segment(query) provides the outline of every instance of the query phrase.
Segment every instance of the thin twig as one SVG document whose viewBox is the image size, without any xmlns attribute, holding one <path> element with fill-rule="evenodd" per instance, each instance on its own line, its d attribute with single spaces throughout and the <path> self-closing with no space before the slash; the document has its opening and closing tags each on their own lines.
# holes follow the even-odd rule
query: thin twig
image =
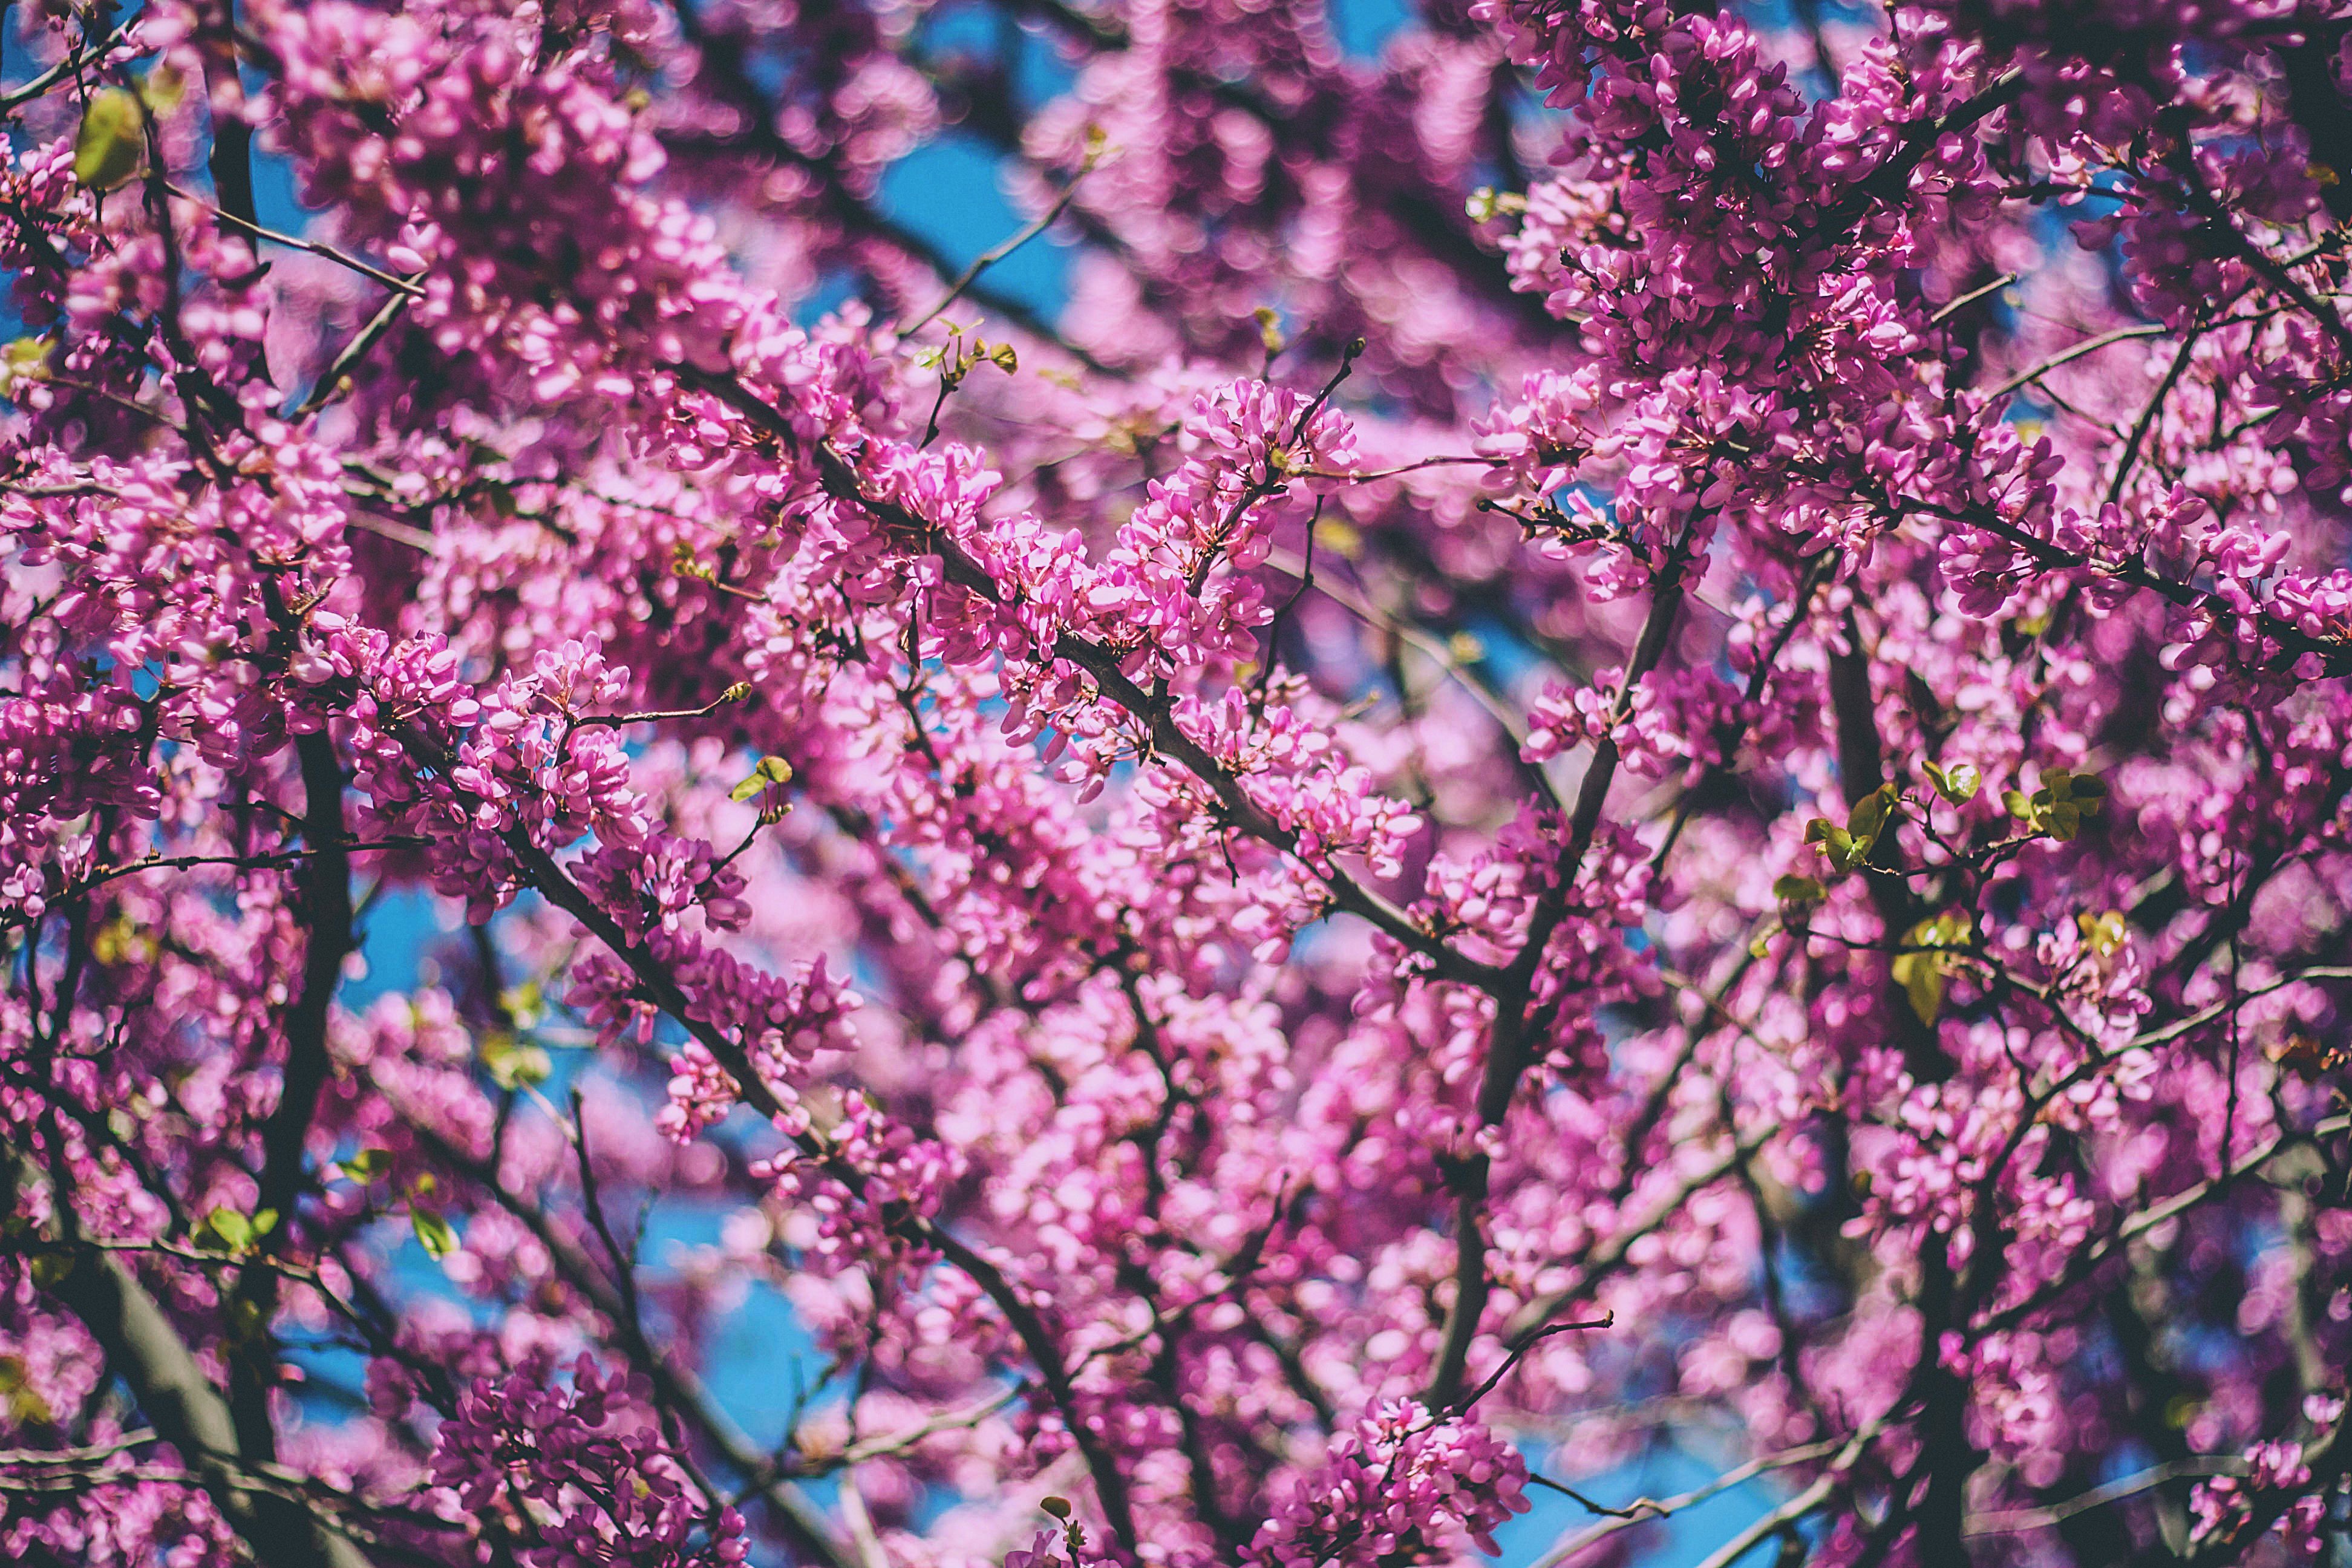
<svg viewBox="0 0 2352 1568">
<path fill-rule="evenodd" d="M 913 323 L 899 330 L 897 335 L 903 340 L 910 337 L 946 310 L 988 268 L 1003 260 L 1047 229 L 1069 206 L 1081 182 L 1091 173 L 1103 154 L 1106 143 L 1093 140 L 1080 166 L 1049 208 L 1032 223 L 976 258 L 956 277 L 942 298 Z"/>
<path fill-rule="evenodd" d="M 1758 1519 L 1707 1557 L 1699 1568 L 1728 1568 L 1748 1552 L 1785 1527 L 1805 1517 L 1834 1495 L 1885 1423 L 1884 1415 L 1858 1431 L 1827 1468 L 1810 1486 Z"/>
<path fill-rule="evenodd" d="M 216 216 L 256 237 L 320 257 L 378 282 L 398 293 L 420 299 L 425 292 L 417 279 L 404 279 L 383 270 L 338 248 L 264 226 L 226 208 L 212 207 Z M 167 182 L 164 187 L 175 197 L 206 205 L 202 197 Z"/>
<path fill-rule="evenodd" d="M 2166 335 L 2173 330 L 2160 322 L 2117 329 L 2078 342 L 2008 380 L 1986 395 L 1986 401 L 1990 402 L 2007 395 L 2053 370 L 2104 348 L 2122 342 Z"/>
<path fill-rule="evenodd" d="M 1835 1439 L 1807 1445 L 1749 1460 L 1688 1492 L 1661 1500 L 1640 1498 L 1622 1508 L 1597 1507 L 1595 1510 L 1611 1516 L 1607 1521 L 1589 1528 L 1552 1546 L 1531 1568 L 1557 1568 L 1607 1539 L 1648 1520 L 1671 1517 L 1772 1470 L 1807 1462 L 1835 1453 L 1843 1440 Z"/>
<path fill-rule="evenodd" d="M 1454 1408 L 1457 1414 L 1473 1408 L 1501 1383 L 1537 1343 L 1560 1333 L 1607 1329 L 1614 1326 L 1614 1312 L 1611 1310 L 1600 1319 L 1549 1325 L 1512 1344 L 1501 1365 L 1475 1389 L 1459 1400 Z"/>
<path fill-rule="evenodd" d="M 0 114 L 6 114 L 42 96 L 59 82 L 79 72 L 83 68 L 101 60 L 123 41 L 135 18 L 119 26 L 92 50 L 73 52 L 21 87 L 0 96 Z"/>
<path fill-rule="evenodd" d="M 1310 469 L 1302 471 L 1297 478 L 1345 482 L 1365 482 L 1389 479 L 1442 466 L 1482 466 L 1491 468 L 1502 466 L 1502 459 L 1472 454 L 1433 456 L 1381 469 L 1349 471 Z"/>
<path fill-rule="evenodd" d="M 291 412 L 290 417 L 299 421 L 317 413 L 343 390 L 347 380 L 358 364 L 389 332 L 407 307 L 412 295 L 396 291 L 342 350 L 309 393 Z M 420 272 L 411 281 L 422 279 Z"/>
<path fill-rule="evenodd" d="M 1933 313 L 1929 319 L 1931 324 L 1939 324 L 1959 310 L 1990 294 L 2004 289 L 2020 280 L 2019 273 L 2007 273 L 1982 286 L 1949 301 Z"/>
<path fill-rule="evenodd" d="M 2043 1507 L 1972 1515 L 1965 1520 L 1963 1534 L 1972 1537 L 2022 1533 L 2053 1527 L 2079 1514 L 2137 1494 L 2176 1479 L 2198 1477 L 2242 1476 L 2251 1473 L 2251 1463 L 2242 1457 L 2231 1455 L 2198 1455 L 2149 1468 L 2093 1489 L 2065 1501 Z"/>
</svg>

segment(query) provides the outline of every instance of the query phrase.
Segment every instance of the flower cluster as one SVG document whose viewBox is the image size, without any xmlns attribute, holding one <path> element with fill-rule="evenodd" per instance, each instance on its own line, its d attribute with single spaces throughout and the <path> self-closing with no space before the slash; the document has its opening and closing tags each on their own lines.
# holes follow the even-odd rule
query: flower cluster
<svg viewBox="0 0 2352 1568">
<path fill-rule="evenodd" d="M 551 1357 L 542 1352 L 500 1379 L 478 1379 L 437 1432 L 430 1468 L 434 1484 L 449 1489 L 467 1512 L 494 1519 L 521 1502 L 536 1503 L 538 1543 L 523 1548 L 519 1559 L 531 1568 L 592 1563 L 635 1568 L 732 1568 L 748 1557 L 743 1516 L 698 1496 L 643 1412 L 632 1407 L 623 1379 L 602 1373 L 592 1356 L 583 1355 L 571 1369 L 568 1387 L 556 1379 Z"/>
<path fill-rule="evenodd" d="M 1250 1543 L 1250 1561 L 1287 1568 L 1337 1563 L 1358 1568 L 1379 1563 L 1417 1563 L 1450 1561 L 1462 1537 L 1490 1555 L 1497 1550 L 1490 1534 L 1496 1526 L 1530 1507 L 1521 1494 L 1528 1472 L 1522 1457 L 1473 1419 L 1436 1415 L 1417 1403 L 1403 1401 L 1381 1404 L 1336 1439 L 1325 1462 L 1297 1486 Z"/>
</svg>

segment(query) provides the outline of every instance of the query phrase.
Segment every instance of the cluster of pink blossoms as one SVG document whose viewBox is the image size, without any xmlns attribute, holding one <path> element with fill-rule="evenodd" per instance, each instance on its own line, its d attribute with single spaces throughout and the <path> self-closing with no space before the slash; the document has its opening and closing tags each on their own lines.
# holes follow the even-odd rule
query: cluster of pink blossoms
<svg viewBox="0 0 2352 1568">
<path fill-rule="evenodd" d="M 1484 1554 L 1575 1567 L 1677 1549 L 1704 1505 L 1713 1568 L 2284 1563 L 2344 1552 L 2352 1500 L 2352 12 L 2336 0 L 1933 0 L 1850 5 L 1537 0 L 155 0 L 0 11 L 0 258 L 16 321 L 0 377 L 0 1557 L 110 1568 L 803 1564 L 811 1568 L 1454 1568 Z M 1719 1479 L 1660 1499 L 1642 1462 L 1670 1450 Z M 944 249 L 997 190 L 1007 247 Z"/>
<path fill-rule="evenodd" d="M 1465 1537 L 1483 1552 L 1496 1552 L 1492 1530 L 1529 1507 L 1521 1494 L 1528 1470 L 1517 1451 L 1476 1423 L 1455 1416 L 1439 1417 L 1412 1401 L 1379 1405 L 1337 1439 L 1324 1465 L 1299 1482 L 1250 1543 L 1249 1561 L 1288 1568 L 1336 1563 L 1359 1568 L 1387 1562 L 1422 1562 L 1450 1555 L 1457 1547 L 1451 1536 Z"/>
<path fill-rule="evenodd" d="M 593 1358 L 583 1354 L 572 1369 L 569 1386 L 555 1382 L 549 1358 L 541 1353 L 500 1381 L 479 1380 L 460 1398 L 454 1415 L 438 1428 L 431 1465 L 432 1482 L 454 1493 L 459 1508 L 477 1514 L 540 1503 L 550 1516 L 541 1542 L 520 1552 L 526 1568 L 734 1568 L 748 1559 L 744 1518 L 730 1508 L 707 1521 L 659 1436 L 647 1427 L 645 1412 L 631 1409 L 622 1380 L 603 1375 Z"/>
</svg>

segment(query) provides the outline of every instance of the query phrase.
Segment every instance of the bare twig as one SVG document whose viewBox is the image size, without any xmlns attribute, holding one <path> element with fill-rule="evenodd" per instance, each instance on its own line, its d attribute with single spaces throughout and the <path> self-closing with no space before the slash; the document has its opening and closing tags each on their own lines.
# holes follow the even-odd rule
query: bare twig
<svg viewBox="0 0 2352 1568">
<path fill-rule="evenodd" d="M 2172 1480 L 2195 1477 L 2243 1476 L 2251 1472 L 2250 1461 L 2235 1455 L 2200 1455 L 2151 1468 L 2093 1489 L 2060 1503 L 2036 1508 L 1969 1515 L 1964 1521 L 1964 1534 L 1974 1537 L 2022 1533 L 2053 1527 L 2082 1513 L 2141 1493 Z"/>
<path fill-rule="evenodd" d="M 385 271 L 333 247 L 275 230 L 224 207 L 214 207 L 216 216 L 242 232 L 280 246 L 303 251 L 335 263 L 410 298 L 421 298 L 425 292 L 418 279 L 404 278 Z M 168 182 L 165 187 L 176 197 L 203 205 L 203 198 Z"/>
<path fill-rule="evenodd" d="M 1105 145 L 1097 137 L 1091 140 L 1083 162 L 1052 205 L 1038 218 L 1002 242 L 979 255 L 953 279 L 943 297 L 914 322 L 898 331 L 901 339 L 909 338 L 946 310 L 988 268 L 1004 259 L 1045 231 L 1068 208 L 1081 182 L 1093 171 L 1104 153 Z"/>
</svg>

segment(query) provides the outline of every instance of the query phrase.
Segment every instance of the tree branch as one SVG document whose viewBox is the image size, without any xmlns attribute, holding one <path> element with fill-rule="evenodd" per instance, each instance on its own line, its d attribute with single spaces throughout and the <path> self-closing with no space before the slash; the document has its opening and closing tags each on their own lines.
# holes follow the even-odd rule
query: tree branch
<svg viewBox="0 0 2352 1568">
<path fill-rule="evenodd" d="M 301 1502 L 242 1485 L 237 1426 L 227 1402 L 213 1386 L 163 1310 L 118 1255 L 82 1245 L 68 1194 L 57 1190 L 50 1203 L 58 1235 L 44 1238 L 68 1261 L 62 1276 L 46 1288 L 86 1325 L 160 1438 L 173 1445 L 264 1568 L 369 1568 L 358 1548 Z M 28 1152 L 19 1150 L 0 1164 L 8 1208 L 16 1206 L 22 1188 L 39 1175 Z"/>
<path fill-rule="evenodd" d="M 1107 1518 L 1123 1550 L 1133 1555 L 1139 1542 L 1124 1477 L 1100 1435 L 1084 1422 L 1061 1349 L 1042 1319 L 997 1267 L 943 1227 L 918 1215 L 891 1221 L 892 1231 L 919 1249 L 936 1251 L 973 1280 L 1004 1316 L 1032 1359 L 1086 1459 Z M 551 903 L 571 915 L 627 965 L 654 1005 L 682 1026 L 733 1077 L 742 1101 L 772 1123 L 788 1112 L 740 1044 L 695 1014 L 688 997 L 660 962 L 633 941 L 519 826 L 500 835 L 525 876 Z M 448 780 L 453 762 L 436 742 L 408 724 L 394 722 L 389 729 L 413 759 L 438 776 L 453 795 L 464 795 Z M 861 1173 L 842 1164 L 822 1142 L 804 1132 L 794 1137 L 795 1144 L 855 1194 L 865 1187 Z"/>
</svg>

